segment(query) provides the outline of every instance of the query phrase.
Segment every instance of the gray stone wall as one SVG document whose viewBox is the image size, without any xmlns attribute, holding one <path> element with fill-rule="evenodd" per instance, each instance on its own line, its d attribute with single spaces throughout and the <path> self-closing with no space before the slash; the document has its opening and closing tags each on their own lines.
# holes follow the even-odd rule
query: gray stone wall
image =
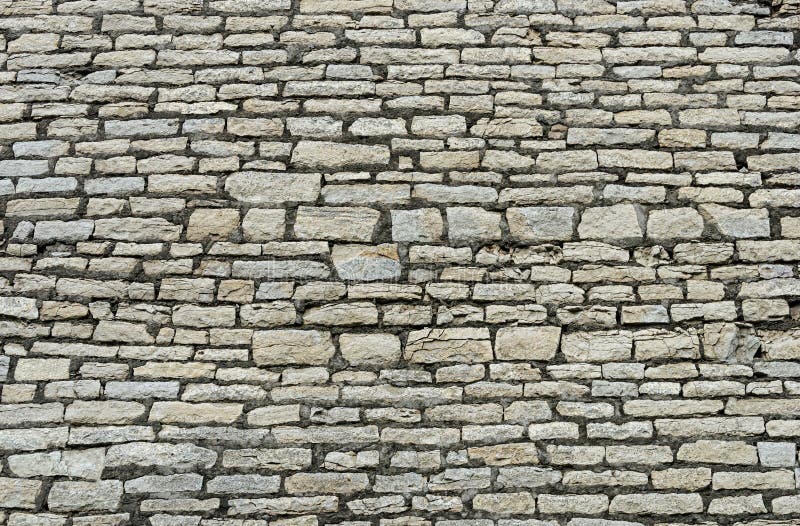
<svg viewBox="0 0 800 526">
<path fill-rule="evenodd" d="M 800 474 L 796 445 L 800 431 L 800 20 L 798 0 L 4 0 L 0 2 L 0 251 L 0 524 L 11 526 L 668 526 L 788 526 L 800 524 Z"/>
</svg>

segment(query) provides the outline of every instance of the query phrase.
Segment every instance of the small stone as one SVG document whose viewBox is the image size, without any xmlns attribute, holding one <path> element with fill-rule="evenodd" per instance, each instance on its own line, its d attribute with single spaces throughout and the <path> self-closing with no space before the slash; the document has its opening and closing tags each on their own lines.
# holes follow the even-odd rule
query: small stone
<svg viewBox="0 0 800 526">
<path fill-rule="evenodd" d="M 606 331 L 604 332 L 576 332 L 564 335 L 562 339 L 562 351 L 569 362 L 603 362 L 624 361 L 630 359 L 633 340 L 633 334 L 628 331 Z"/>
<path fill-rule="evenodd" d="M 0 477 L 0 505 L 4 508 L 36 509 L 36 503 L 42 488 L 42 481 L 4 477 Z"/>
<path fill-rule="evenodd" d="M 511 207 L 505 212 L 510 232 L 513 237 L 524 242 L 532 242 L 562 240 L 569 240 L 573 237 L 575 210 L 570 207 L 529 207 L 517 208 Z"/>
<path fill-rule="evenodd" d="M 319 197 L 321 182 L 321 175 L 313 173 L 279 173 L 246 171 L 248 172 L 236 172 L 228 176 L 225 181 L 225 190 L 230 196 L 239 201 L 256 205 L 281 205 L 287 202 L 313 202 Z"/>
<path fill-rule="evenodd" d="M 682 461 L 727 464 L 737 464 L 752 465 L 757 464 L 758 460 L 756 452 L 756 447 L 737 441 L 699 440 L 696 442 L 683 444 L 679 449 L 675 458 Z"/>
<path fill-rule="evenodd" d="M 561 329 L 557 327 L 507 327 L 498 330 L 495 342 L 495 355 L 498 360 L 541 360 L 546 361 L 554 358 L 560 341 Z"/>
<path fill-rule="evenodd" d="M 474 497 L 472 503 L 473 510 L 502 515 L 529 515 L 535 513 L 535 498 L 528 493 L 494 493 L 490 494 L 479 494 Z"/>
<path fill-rule="evenodd" d="M 378 211 L 370 208 L 362 207 L 310 207 L 302 206 L 298 208 L 294 231 L 298 239 L 313 239 L 369 242 L 373 237 L 380 215 Z"/>
<path fill-rule="evenodd" d="M 370 487 L 370 483 L 366 473 L 299 473 L 287 477 L 284 483 L 287 493 L 322 493 L 351 494 L 366 490 Z"/>
<path fill-rule="evenodd" d="M 29 478 L 38 477 L 64 476 L 74 478 L 93 480 L 99 479 L 103 471 L 105 463 L 105 457 L 103 448 L 93 448 L 93 449 L 58 451 L 46 453 L 34 453 L 13 455 L 8 458 L 10 470 L 17 476 Z"/>
<path fill-rule="evenodd" d="M 175 444 L 139 442 L 113 445 L 107 450 L 106 465 L 113 468 L 126 467 L 156 468 L 180 472 L 190 471 L 201 468 L 208 469 L 216 463 L 217 455 L 214 451 L 187 443 Z"/>
<path fill-rule="evenodd" d="M 35 227 L 33 241 L 47 243 L 58 241 L 68 243 L 73 243 L 88 240 L 94 230 L 94 222 L 90 220 L 79 220 L 75 221 L 38 221 Z"/>
<path fill-rule="evenodd" d="M 696 210 L 692 208 L 674 209 L 654 210 L 650 212 L 647 223 L 647 237 L 652 240 L 659 241 L 669 241 L 677 239 L 697 239 L 701 237 L 704 227 L 704 223 L 702 218 Z"/>
<path fill-rule="evenodd" d="M 721 497 L 713 499 L 710 503 L 707 512 L 713 515 L 717 514 L 722 515 L 741 515 L 746 514 L 750 515 L 768 513 L 761 495 L 744 495 L 740 496 Z"/>
<path fill-rule="evenodd" d="M 241 224 L 244 240 L 252 242 L 260 242 L 283 239 L 285 231 L 285 210 L 279 209 L 265 209 L 253 208 L 248 210 L 243 219 Z"/>
<path fill-rule="evenodd" d="M 239 211 L 234 209 L 197 209 L 190 215 L 187 232 L 187 239 L 201 241 L 208 239 L 221 240 L 226 239 L 239 228 Z"/>
<path fill-rule="evenodd" d="M 349 281 L 394 281 L 400 277 L 401 267 L 396 245 L 390 244 L 374 245 L 338 245 L 334 246 L 331 256 L 334 265 L 340 278 Z"/>
<path fill-rule="evenodd" d="M 438 209 L 430 208 L 420 208 L 422 209 L 404 210 L 391 210 L 392 232 L 392 239 L 397 242 L 436 242 L 440 240 L 443 233 L 444 225 L 441 214 Z"/>
<path fill-rule="evenodd" d="M 700 212 L 707 217 L 711 225 L 719 231 L 723 236 L 741 239 L 749 238 L 770 237 L 770 221 L 767 209 L 739 209 L 713 204 L 704 204 L 699 207 Z"/>
<path fill-rule="evenodd" d="M 119 507 L 123 491 L 123 482 L 116 480 L 105 480 L 94 482 L 83 482 L 57 481 L 53 483 L 47 498 L 48 509 L 52 511 L 64 512 L 87 511 L 115 511 Z"/>
<path fill-rule="evenodd" d="M 381 145 L 365 145 L 328 142 L 300 141 L 293 150 L 291 160 L 292 165 L 305 168 L 333 170 L 363 166 L 388 166 L 390 155 L 388 147 Z"/>
<path fill-rule="evenodd" d="M 758 455 L 761 465 L 768 467 L 792 467 L 795 465 L 797 456 L 796 445 L 790 442 L 757 442 Z"/>
<path fill-rule="evenodd" d="M 276 475 L 272 476 L 267 476 L 255 474 L 243 474 L 239 475 L 221 475 L 210 479 L 207 483 L 207 491 L 212 494 L 232 495 L 255 494 L 259 495 L 277 493 L 280 487 L 280 477 Z"/>
<path fill-rule="evenodd" d="M 601 207 L 589 208 L 584 211 L 578 226 L 578 234 L 583 239 L 598 239 L 606 241 L 627 243 L 641 241 L 644 232 L 643 227 L 643 218 L 635 205 L 620 204 L 607 207 Z"/>
<path fill-rule="evenodd" d="M 451 244 L 456 246 L 479 242 L 485 242 L 500 239 L 502 235 L 500 225 L 501 217 L 499 213 L 486 211 L 480 208 L 462 207 L 452 207 L 447 209 L 448 237 Z"/>
<path fill-rule="evenodd" d="M 423 329 L 410 332 L 404 351 L 404 358 L 414 363 L 456 362 L 463 363 L 472 363 L 490 361 L 493 355 L 488 329 L 456 328 L 446 329 Z"/>
<path fill-rule="evenodd" d="M 609 508 L 609 513 L 635 514 L 640 515 L 664 515 L 698 513 L 702 513 L 704 508 L 701 496 L 695 493 L 655 493 L 651 494 L 634 494 L 618 495 L 613 498 Z"/>
<path fill-rule="evenodd" d="M 155 422 L 193 424 L 215 423 L 220 424 L 230 424 L 237 420 L 242 412 L 242 404 L 230 403 L 189 403 L 173 401 L 155 402 L 150 411 L 149 420 Z"/>
<path fill-rule="evenodd" d="M 399 338 L 390 334 L 343 334 L 338 338 L 342 356 L 351 366 L 358 367 L 368 366 L 379 367 L 391 366 L 399 360 L 401 355 Z"/>
<path fill-rule="evenodd" d="M 330 333 L 326 331 L 285 329 L 286 330 L 256 331 L 253 336 L 253 358 L 256 363 L 262 365 L 296 364 L 313 365 L 326 365 L 335 352 Z"/>
<path fill-rule="evenodd" d="M 124 486 L 125 493 L 133 494 L 150 493 L 166 493 L 198 491 L 202 488 L 203 476 L 198 474 L 179 474 L 175 475 L 148 475 L 125 481 Z"/>
</svg>

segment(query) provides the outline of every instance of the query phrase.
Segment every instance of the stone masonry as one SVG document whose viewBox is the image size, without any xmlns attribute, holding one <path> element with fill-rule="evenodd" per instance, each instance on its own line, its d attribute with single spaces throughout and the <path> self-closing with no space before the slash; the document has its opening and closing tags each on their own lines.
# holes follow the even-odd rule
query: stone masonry
<svg viewBox="0 0 800 526">
<path fill-rule="evenodd" d="M 800 0 L 0 0 L 0 526 L 797 526 L 800 520 Z"/>
</svg>

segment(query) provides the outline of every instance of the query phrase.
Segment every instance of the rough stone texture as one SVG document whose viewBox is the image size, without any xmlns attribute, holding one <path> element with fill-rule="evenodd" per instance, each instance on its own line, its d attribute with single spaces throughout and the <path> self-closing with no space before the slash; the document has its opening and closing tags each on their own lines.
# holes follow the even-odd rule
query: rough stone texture
<svg viewBox="0 0 800 526">
<path fill-rule="evenodd" d="M 800 0 L 1 0 L 0 10 L 0 526 L 788 526 L 800 524 L 800 37 Z"/>
</svg>

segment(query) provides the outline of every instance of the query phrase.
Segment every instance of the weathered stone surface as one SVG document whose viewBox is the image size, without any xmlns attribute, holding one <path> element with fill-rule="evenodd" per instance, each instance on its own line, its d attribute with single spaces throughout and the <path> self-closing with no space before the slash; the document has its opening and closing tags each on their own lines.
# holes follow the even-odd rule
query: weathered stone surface
<svg viewBox="0 0 800 526">
<path fill-rule="evenodd" d="M 197 403 L 193 404 L 181 402 L 155 402 L 151 408 L 149 415 L 149 420 L 167 423 L 200 424 L 206 423 L 229 424 L 234 422 L 242 413 L 242 404 L 228 403 Z"/>
<path fill-rule="evenodd" d="M 223 475 L 212 478 L 207 483 L 207 489 L 209 493 L 216 494 L 234 495 L 253 494 L 269 494 L 278 492 L 281 478 L 276 475 L 272 476 L 268 476 L 253 474 L 244 474 L 240 475 Z"/>
<path fill-rule="evenodd" d="M 259 407 L 248 412 L 247 417 L 248 424 L 252 426 L 266 426 L 278 424 L 282 424 L 300 421 L 300 405 L 278 405 L 274 406 Z"/>
<path fill-rule="evenodd" d="M 696 442 L 683 444 L 678 450 L 676 458 L 679 460 L 694 462 L 732 464 L 756 464 L 758 460 L 756 448 L 743 442 L 731 442 L 711 440 L 701 440 Z"/>
<path fill-rule="evenodd" d="M 770 224 L 768 211 L 764 209 L 739 209 L 713 204 L 704 204 L 699 207 L 700 212 L 708 217 L 709 223 L 720 232 L 723 236 L 735 238 L 749 238 L 770 237 Z"/>
<path fill-rule="evenodd" d="M 34 453 L 15 455 L 10 456 L 8 460 L 10 470 L 17 476 L 25 478 L 63 476 L 80 479 L 96 480 L 100 478 L 104 468 L 105 453 L 101 447 L 92 449 L 64 451 L 55 451 L 47 453 Z"/>
<path fill-rule="evenodd" d="M 643 217 L 634 205 L 619 204 L 607 207 L 599 207 L 586 209 L 583 213 L 578 228 L 578 233 L 581 239 L 597 239 L 620 242 L 635 242 L 640 241 L 644 233 L 643 228 Z"/>
<path fill-rule="evenodd" d="M 278 515 L 302 515 L 318 513 L 331 513 L 338 509 L 339 500 L 337 496 L 311 496 L 307 497 L 284 497 L 253 499 L 231 499 L 230 515 L 250 515 L 256 513 L 268 513 Z"/>
<path fill-rule="evenodd" d="M 339 169 L 375 165 L 388 165 L 390 156 L 389 149 L 385 146 L 378 145 L 374 146 L 317 141 L 300 141 L 293 150 L 291 159 L 292 165 L 304 168 L 319 169 L 323 168 L 330 169 Z"/>
<path fill-rule="evenodd" d="M 148 493 L 165 493 L 199 491 L 202 486 L 203 477 L 198 474 L 177 474 L 175 475 L 150 475 L 136 478 L 125 482 L 124 489 L 125 493 L 135 494 Z"/>
<path fill-rule="evenodd" d="M 150 241 L 177 241 L 184 227 L 159 218 L 131 218 L 119 219 L 111 218 L 109 219 L 98 219 L 95 223 L 94 238 L 105 239 L 111 239 L 123 241 L 145 242 Z"/>
<path fill-rule="evenodd" d="M 187 240 L 202 241 L 207 239 L 224 240 L 229 238 L 231 234 L 239 228 L 240 219 L 238 210 L 230 209 L 198 209 L 193 211 L 188 223 L 187 236 Z"/>
<path fill-rule="evenodd" d="M 173 444 L 159 443 L 134 442 L 125 444 L 113 445 L 107 450 L 106 461 L 106 467 L 124 467 L 128 466 L 145 467 L 155 467 L 182 472 L 203 468 L 207 469 L 214 465 L 217 455 L 214 451 L 190 444 Z"/>
<path fill-rule="evenodd" d="M 188 304 L 175 307 L 172 314 L 172 320 L 176 325 L 193 327 L 197 328 L 210 327 L 226 327 L 233 326 L 235 322 L 235 309 L 229 306 L 211 307 L 202 307 Z"/>
<path fill-rule="evenodd" d="M 429 208 L 427 209 L 401 210 L 392 210 L 391 214 L 392 226 L 392 239 L 397 242 L 435 242 L 441 239 L 443 231 L 443 222 L 441 214 L 437 209 Z"/>
<path fill-rule="evenodd" d="M 634 344 L 635 356 L 637 360 L 645 361 L 655 359 L 696 359 L 700 357 L 700 343 L 696 332 L 682 330 L 674 332 L 658 329 L 648 329 L 634 333 Z"/>
<path fill-rule="evenodd" d="M 73 243 L 88 240 L 94 230 L 94 222 L 90 220 L 62 221 L 57 220 L 50 221 L 37 221 L 33 235 L 33 241 L 44 243 L 59 242 Z"/>
<path fill-rule="evenodd" d="M 401 358 L 401 345 L 399 340 L 396 336 L 389 334 L 343 334 L 338 338 L 342 356 L 351 366 L 385 366 L 394 364 Z"/>
<path fill-rule="evenodd" d="M 48 509 L 52 511 L 70 512 L 85 511 L 115 511 L 119 506 L 123 491 L 123 483 L 117 480 L 104 480 L 95 482 L 76 482 L 58 481 L 54 483 L 49 492 L 47 499 Z"/>
<path fill-rule="evenodd" d="M 365 207 L 308 207 L 302 206 L 298 208 L 294 229 L 297 239 L 312 239 L 368 242 L 372 240 L 374 231 L 380 216 L 379 211 Z"/>
<path fill-rule="evenodd" d="M 704 356 L 708 359 L 732 363 L 750 363 L 761 344 L 760 340 L 752 333 L 752 329 L 743 325 L 731 323 L 711 323 L 705 325 L 703 329 L 703 342 Z"/>
<path fill-rule="evenodd" d="M 768 467 L 790 467 L 794 465 L 794 461 L 797 454 L 796 445 L 790 442 L 759 442 L 757 445 L 759 459 L 761 464 Z"/>
<path fill-rule="evenodd" d="M 325 493 L 350 494 L 365 490 L 369 487 L 369 479 L 365 473 L 299 473 L 287 477 L 285 482 L 287 492 L 292 494 L 305 493 Z"/>
<path fill-rule="evenodd" d="M 312 202 L 316 200 L 320 190 L 320 175 L 311 173 L 287 173 L 253 172 L 237 172 L 228 176 L 225 181 L 225 190 L 233 199 L 246 203 L 258 205 L 281 205 L 288 202 Z"/>
<path fill-rule="evenodd" d="M 238 468 L 250 470 L 258 469 L 285 470 L 297 470 L 307 468 L 311 462 L 311 450 L 300 448 L 284 448 L 280 449 L 252 449 L 230 450 L 223 453 L 222 466 L 230 468 Z"/>
<path fill-rule="evenodd" d="M 243 216 L 241 227 L 245 241 L 260 242 L 283 239 L 285 232 L 285 219 L 286 215 L 285 210 L 279 209 L 266 209 L 252 208 Z"/>
<path fill-rule="evenodd" d="M 633 334 L 628 331 L 607 331 L 603 332 L 578 332 L 562 335 L 562 351 L 569 362 L 601 362 L 622 361 L 630 359 L 633 340 Z"/>
<path fill-rule="evenodd" d="M 588 526 L 787 526 L 799 517 L 797 442 L 800 435 L 800 70 L 797 46 L 799 1 L 649 0 L 0 0 L 0 478 L 0 524 L 10 526 Z"/>
<path fill-rule="evenodd" d="M 31 319 L 38 319 L 39 313 L 35 299 L 22 297 L 0 297 L 0 314 L 16 318 Z"/>
<path fill-rule="evenodd" d="M 99 424 L 103 423 L 114 424 L 125 424 L 132 423 L 144 415 L 146 409 L 144 405 L 138 402 L 122 401 L 81 401 L 80 400 L 71 403 L 65 410 L 64 417 L 65 421 L 80 424 Z"/>
<path fill-rule="evenodd" d="M 655 493 L 653 494 L 640 494 L 618 495 L 612 499 L 609 509 L 610 513 L 616 513 L 642 515 L 670 515 L 675 514 L 698 513 L 702 512 L 704 508 L 702 499 L 698 493 Z"/>
<path fill-rule="evenodd" d="M 69 378 L 70 359 L 50 359 L 22 358 L 18 360 L 14 373 L 14 378 L 18 381 L 44 381 L 61 380 Z"/>
<path fill-rule="evenodd" d="M 396 244 L 383 244 L 378 246 L 362 245 L 335 245 L 331 255 L 332 260 L 340 279 L 351 281 L 376 281 L 395 280 L 399 278 L 401 271 L 401 264 Z"/>
<path fill-rule="evenodd" d="M 508 208 L 506 213 L 510 234 L 515 238 L 521 241 L 533 242 L 571 239 L 573 235 L 575 210 L 569 207 L 529 207 L 515 208 Z"/>
<path fill-rule="evenodd" d="M 702 467 L 698 468 L 673 468 L 657 471 L 653 471 L 651 475 L 653 487 L 657 489 L 679 489 L 687 491 L 699 490 L 708 487 L 712 480 L 712 473 L 709 468 Z"/>
<path fill-rule="evenodd" d="M 482 493 L 477 495 L 473 498 L 472 505 L 473 509 L 489 513 L 500 515 L 530 515 L 536 512 L 535 498 L 528 493 L 498 493 L 488 494 Z"/>
<path fill-rule="evenodd" d="M 767 510 L 761 495 L 741 495 L 743 496 L 720 497 L 711 501 L 708 508 L 708 513 L 718 515 L 730 515 L 757 514 L 766 513 Z"/>
<path fill-rule="evenodd" d="M 298 364 L 309 365 L 324 365 L 333 357 L 335 350 L 332 342 L 330 333 L 326 331 L 287 329 L 283 330 L 256 331 L 253 336 L 253 358 L 257 364 L 264 365 Z"/>
<path fill-rule="evenodd" d="M 0 430 L 0 448 L 4 451 L 32 451 L 45 449 L 60 448 L 65 446 L 69 435 L 67 428 L 61 427 L 56 427 L 52 428 L 10 429 Z"/>
<path fill-rule="evenodd" d="M 487 329 L 455 328 L 451 329 L 425 329 L 413 331 L 409 334 L 404 353 L 404 358 L 412 362 L 421 363 L 452 362 L 471 363 L 491 361 L 493 356 L 492 346 Z"/>
<path fill-rule="evenodd" d="M 448 238 L 451 244 L 457 246 L 479 242 L 484 242 L 501 239 L 502 234 L 500 226 L 501 218 L 500 214 L 496 212 L 489 212 L 479 208 L 467 207 L 452 207 L 447 209 L 446 214 L 448 226 Z"/>
<path fill-rule="evenodd" d="M 554 358 L 560 341 L 561 329 L 557 327 L 510 327 L 499 329 L 496 336 L 495 345 L 495 357 L 499 360 L 549 360 Z"/>
<path fill-rule="evenodd" d="M 0 405 L 0 425 L 8 427 L 20 427 L 23 425 L 34 425 L 54 423 L 58 423 L 63 420 L 64 412 L 64 405 L 60 403 L 31 404 L 4 404 Z"/>
<path fill-rule="evenodd" d="M 608 509 L 609 498 L 605 495 L 558 495 L 540 494 L 537 499 L 540 512 L 551 514 L 568 514 L 575 513 L 591 515 L 596 515 L 601 514 Z"/>
<path fill-rule="evenodd" d="M 0 477 L 0 504 L 5 508 L 32 509 L 36 509 L 36 502 L 41 492 L 42 484 L 41 480 L 31 480 L 19 478 Z"/>
<path fill-rule="evenodd" d="M 696 239 L 702 236 L 704 225 L 702 217 L 694 208 L 679 208 L 677 209 L 667 209 L 651 211 L 648 217 L 647 226 L 647 237 L 652 240 L 659 241 L 669 241 L 679 239 Z"/>
</svg>

